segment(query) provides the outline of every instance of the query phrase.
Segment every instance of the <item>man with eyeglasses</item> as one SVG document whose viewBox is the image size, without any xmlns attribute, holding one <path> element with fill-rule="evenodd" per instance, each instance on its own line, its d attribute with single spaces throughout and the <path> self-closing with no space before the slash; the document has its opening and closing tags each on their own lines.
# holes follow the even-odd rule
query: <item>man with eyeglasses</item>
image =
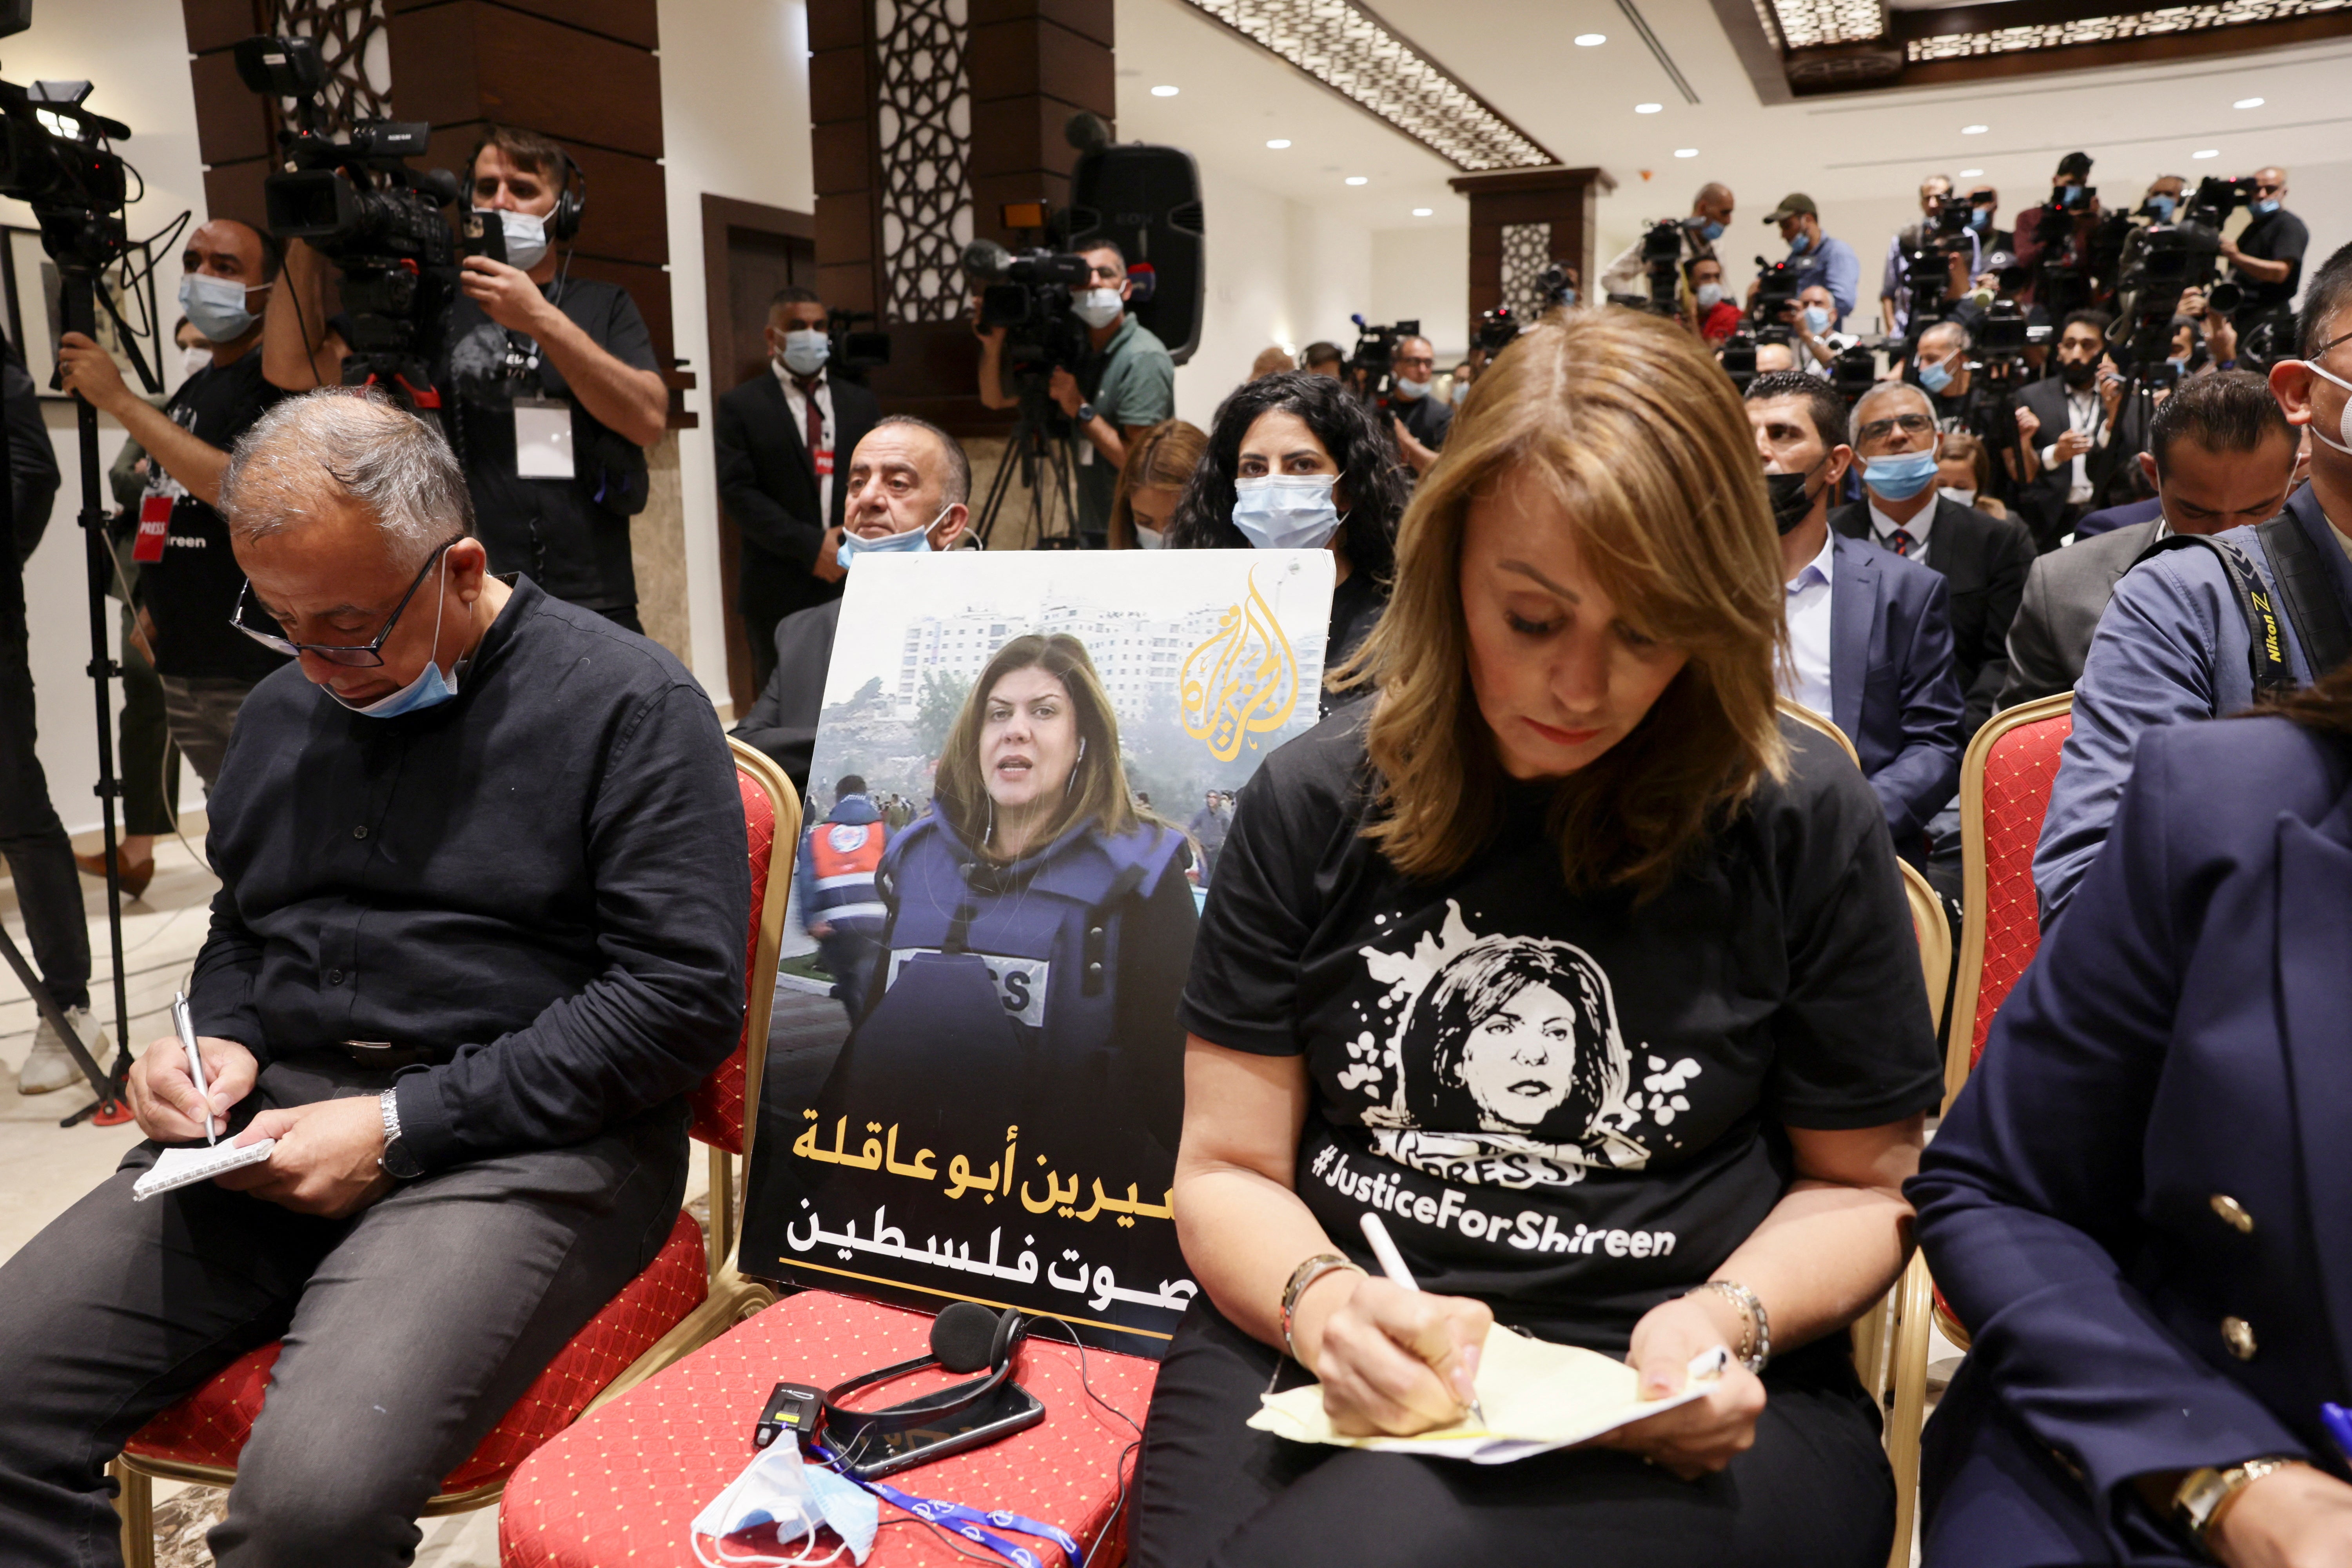
<svg viewBox="0 0 2352 1568">
<path fill-rule="evenodd" d="M 210 1549 L 219 1563 L 405 1564 L 426 1499 L 583 1325 L 650 1264 L 675 1227 L 688 1169 L 686 1093 L 730 1054 L 740 1030 L 749 900 L 743 814 L 729 753 L 707 695 L 663 648 L 530 582 L 490 577 L 457 460 L 434 430 L 381 400 L 330 391 L 279 404 L 238 444 L 220 487 L 235 552 L 250 577 L 235 635 L 296 654 L 248 698 L 214 795 L 208 851 L 223 882 L 188 990 L 209 1092 L 198 1094 L 176 1037 L 155 1041 L 131 1068 L 128 1097 L 148 1143 L 0 1268 L 0 1562 L 61 1564 L 115 1561 L 121 1529 L 104 1466 L 129 1435 L 254 1345 L 285 1342 Z M 214 1118 L 226 1142 L 274 1141 L 262 1162 L 134 1202 L 132 1187 L 167 1144 L 204 1144 Z"/>
<path fill-rule="evenodd" d="M 2220 248 L 2244 289 L 2245 299 L 2235 317 L 2241 328 L 2288 306 L 2295 296 L 2310 237 L 2303 219 L 2284 208 L 2283 200 L 2288 187 L 2285 169 L 2271 165 L 2255 173 L 2251 222 L 2233 238 L 2223 238 Z"/>
<path fill-rule="evenodd" d="M 2290 426 L 2305 427 L 2312 444 L 2309 482 L 2288 497 L 2279 514 L 2256 527 L 2238 526 L 2141 561 L 2122 576 L 2093 637 L 2075 689 L 2073 721 L 2032 865 L 2045 926 L 2062 911 L 2104 842 L 2141 734 L 2149 728 L 2242 711 L 2268 686 L 2311 683 L 2352 656 L 2352 245 L 2332 255 L 2310 281 L 2298 326 L 2299 357 L 2273 365 L 2268 384 Z M 2245 459 L 2248 468 L 2265 461 L 2256 448 Z"/>
<path fill-rule="evenodd" d="M 1395 347 L 1391 384 L 1391 424 L 1400 454 L 1415 475 L 1425 474 L 1436 460 L 1453 415 L 1452 405 L 1432 395 L 1435 361 L 1433 346 L 1428 338 L 1415 335 L 1400 339 Z"/>
</svg>

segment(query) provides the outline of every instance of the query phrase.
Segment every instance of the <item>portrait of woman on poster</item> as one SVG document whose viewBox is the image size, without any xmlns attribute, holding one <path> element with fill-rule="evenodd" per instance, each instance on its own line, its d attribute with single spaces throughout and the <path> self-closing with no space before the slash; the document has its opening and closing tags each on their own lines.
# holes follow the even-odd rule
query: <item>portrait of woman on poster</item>
<svg viewBox="0 0 2352 1568">
<path fill-rule="evenodd" d="M 1121 759 L 1118 720 L 1083 643 L 1066 635 L 1025 635 L 1003 645 L 974 682 L 938 758 L 931 805 L 893 840 L 877 877 L 887 914 L 875 993 L 826 1092 L 889 1081 L 894 1106 L 919 1082 L 924 1100 L 977 1125 L 1070 1121 L 1071 1106 L 1095 1107 L 1106 1132 L 1140 1129 L 1171 1158 L 1181 1117 L 1182 1039 L 1174 1014 L 1198 917 L 1186 871 L 1192 855 L 1182 831 L 1139 812 Z"/>
</svg>

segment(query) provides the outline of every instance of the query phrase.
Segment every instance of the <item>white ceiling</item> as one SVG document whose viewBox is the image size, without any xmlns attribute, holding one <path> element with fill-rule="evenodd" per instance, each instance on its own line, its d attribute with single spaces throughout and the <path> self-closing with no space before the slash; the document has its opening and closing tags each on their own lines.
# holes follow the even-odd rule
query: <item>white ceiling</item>
<svg viewBox="0 0 2352 1568">
<path fill-rule="evenodd" d="M 2012 214 L 2045 190 L 2056 158 L 2079 146 L 2098 160 L 2094 180 L 2109 196 L 2137 195 L 2156 174 L 2244 174 L 2262 164 L 2344 161 L 2352 106 L 2343 89 L 2352 40 L 2243 57 L 2014 79 L 1980 86 L 1900 90 L 1763 106 L 1707 0 L 1641 0 L 1644 15 L 1702 101 L 1688 105 L 1611 0 L 1380 0 L 1381 16 L 1570 165 L 1600 164 L 1619 181 L 1601 216 L 1604 242 L 1653 217 L 1682 214 L 1698 184 L 1715 178 L 1731 184 L 1759 249 L 1769 236 L 1758 220 L 1788 190 L 1814 195 L 1834 232 L 1842 202 L 1869 209 L 1855 240 L 1873 242 L 1888 203 L 1908 202 L 1922 174 L 1981 169 Z M 1466 204 L 1444 185 L 1454 167 L 1178 0 L 1118 0 L 1120 137 L 1181 144 L 1236 176 L 1377 228 L 1463 224 Z M 1605 44 L 1579 48 L 1573 37 L 1601 32 Z M 1150 97 L 1152 85 L 1178 86 L 1176 97 Z M 2256 110 L 2231 107 L 2250 95 L 2265 99 Z M 1286 152 L 1264 147 L 1270 137 L 1288 137 Z"/>
</svg>

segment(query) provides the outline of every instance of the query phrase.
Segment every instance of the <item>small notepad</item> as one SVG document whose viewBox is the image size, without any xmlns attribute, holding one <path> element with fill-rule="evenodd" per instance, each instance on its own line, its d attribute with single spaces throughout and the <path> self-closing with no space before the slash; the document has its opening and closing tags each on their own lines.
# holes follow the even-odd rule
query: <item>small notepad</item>
<svg viewBox="0 0 2352 1568">
<path fill-rule="evenodd" d="M 267 1159 L 276 1140 L 263 1139 L 243 1147 L 230 1143 L 163 1150 L 156 1164 L 133 1185 L 134 1201 L 139 1201 Z"/>
<path fill-rule="evenodd" d="M 1538 1341 L 1498 1327 L 1487 1335 L 1475 1384 L 1487 1425 L 1439 1429 L 1409 1436 L 1340 1435 L 1332 1429 L 1318 1384 L 1260 1396 L 1262 1406 L 1247 1425 L 1295 1441 L 1459 1458 L 1483 1464 L 1500 1464 L 1581 1443 L 1703 1396 L 1728 1362 L 1719 1348 L 1694 1359 L 1684 1391 L 1660 1400 L 1641 1400 L 1635 1370 L 1621 1361 L 1591 1351 Z"/>
</svg>

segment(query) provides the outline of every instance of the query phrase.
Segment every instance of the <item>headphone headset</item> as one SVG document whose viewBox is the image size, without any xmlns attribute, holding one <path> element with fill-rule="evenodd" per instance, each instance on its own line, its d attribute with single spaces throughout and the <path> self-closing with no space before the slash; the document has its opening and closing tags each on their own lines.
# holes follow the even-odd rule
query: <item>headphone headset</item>
<svg viewBox="0 0 2352 1568">
<path fill-rule="evenodd" d="M 564 165 L 563 185 L 555 205 L 548 216 L 545 226 L 550 238 L 558 243 L 568 243 L 577 237 L 584 212 L 587 179 L 584 172 L 567 151 L 558 148 Z"/>
<path fill-rule="evenodd" d="M 854 1377 L 824 1392 L 815 1429 L 803 1439 L 817 1441 L 852 1469 L 866 1440 L 940 1424 L 992 1396 L 1012 1376 L 1014 1351 L 1028 1333 L 1029 1321 L 1016 1310 L 998 1313 L 975 1302 L 960 1300 L 944 1308 L 934 1319 L 929 1337 L 930 1353 Z M 850 1394 L 934 1367 L 959 1373 L 987 1370 L 984 1375 L 877 1411 L 848 1409 L 840 1403 Z"/>
</svg>

